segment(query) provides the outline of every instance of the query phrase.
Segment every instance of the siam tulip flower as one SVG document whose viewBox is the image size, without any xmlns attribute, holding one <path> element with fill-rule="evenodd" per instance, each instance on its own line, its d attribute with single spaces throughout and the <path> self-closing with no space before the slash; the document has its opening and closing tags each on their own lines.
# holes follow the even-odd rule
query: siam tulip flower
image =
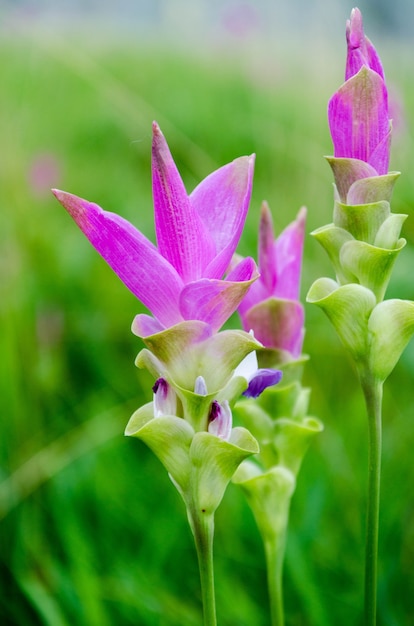
<svg viewBox="0 0 414 626">
<path fill-rule="evenodd" d="M 312 437 L 324 428 L 319 420 L 307 414 L 310 392 L 301 385 L 303 364 L 307 357 L 301 354 L 304 332 L 304 309 L 299 300 L 300 283 L 306 212 L 305 207 L 300 210 L 296 219 L 275 240 L 271 214 L 267 203 L 263 203 L 259 230 L 258 259 L 260 277 L 252 286 L 239 307 L 243 327 L 265 346 L 257 352 L 260 364 L 280 367 L 281 385 L 272 385 L 256 394 L 256 384 L 273 377 L 276 370 L 256 368 L 256 374 L 243 394 L 249 398 L 238 401 L 234 408 L 234 418 L 251 432 L 260 445 L 260 452 L 251 460 L 243 460 L 232 479 L 244 491 L 262 537 L 265 550 L 272 626 L 283 625 L 282 573 L 290 504 L 301 463 Z M 256 352 L 248 355 L 236 370 L 249 381 L 248 366 L 253 371 Z"/>
<path fill-rule="evenodd" d="M 391 131 L 391 121 L 389 115 L 388 94 L 381 62 L 373 45 L 364 34 L 362 19 L 359 9 L 354 8 L 346 27 L 347 49 L 347 56 L 345 76 L 346 81 L 331 98 L 328 107 L 329 126 L 334 146 L 334 158 L 328 159 L 333 169 L 339 194 L 343 202 L 346 200 L 346 195 L 353 182 L 362 179 L 386 175 L 388 171 L 390 153 Z M 351 200 L 349 204 L 356 203 Z"/>
<path fill-rule="evenodd" d="M 301 354 L 304 332 L 304 309 L 299 300 L 300 283 L 306 213 L 306 209 L 302 208 L 293 222 L 275 240 L 271 214 L 267 203 L 263 203 L 259 233 L 258 260 L 260 276 L 247 293 L 238 309 L 241 317 L 243 326 L 246 331 L 253 330 L 255 336 L 265 347 L 284 351 L 296 358 Z"/>
<path fill-rule="evenodd" d="M 391 193 L 399 172 L 388 172 L 391 130 L 388 108 L 388 97 L 381 63 L 374 47 L 364 34 L 361 15 L 358 9 L 354 9 L 346 28 L 347 42 L 346 81 L 329 102 L 328 115 L 335 156 L 329 159 L 335 178 L 335 198 L 332 224 L 318 228 L 313 234 L 328 253 L 336 274 L 336 280 L 324 277 L 315 280 L 308 293 L 307 301 L 319 306 L 327 315 L 353 360 L 364 396 L 369 427 L 369 450 L 366 545 L 365 560 L 365 626 L 376 626 L 377 563 L 379 519 L 383 384 L 395 366 L 408 342 L 414 333 L 414 303 L 406 300 L 384 298 L 394 263 L 407 241 L 399 236 L 406 215 L 392 213 L 390 205 Z"/>
<path fill-rule="evenodd" d="M 140 336 L 150 335 L 186 320 L 199 320 L 208 323 L 214 331 L 218 330 L 237 307 L 257 274 L 254 261 L 247 257 L 222 280 L 236 247 L 243 228 L 251 196 L 254 156 L 239 158 L 215 171 L 202 181 L 191 194 L 187 194 L 164 137 L 155 121 L 153 127 L 152 162 L 154 210 L 157 247 L 130 223 L 118 215 L 105 211 L 97 205 L 68 193 L 54 190 L 54 194 L 97 250 L 128 288 L 151 312 L 153 316 L 138 315 L 134 323 L 134 332 Z"/>
<path fill-rule="evenodd" d="M 388 172 L 390 153 L 391 127 L 388 105 L 388 95 L 381 62 L 375 48 L 364 33 L 361 13 L 356 7 L 352 12 L 346 28 L 347 52 L 345 75 L 346 81 L 331 98 L 328 107 L 328 119 L 334 146 L 334 157 L 328 157 L 335 179 L 335 198 L 332 224 L 321 227 L 312 233 L 326 250 L 335 269 L 337 282 L 318 282 L 319 290 L 311 290 L 309 300 L 315 302 L 334 292 L 338 286 L 355 283 L 369 289 L 374 295 L 374 304 L 383 300 L 395 261 L 406 242 L 399 234 L 406 216 L 391 213 L 390 200 L 399 172 Z M 336 293 L 335 298 L 344 296 L 346 300 L 355 293 L 357 301 L 366 300 L 357 288 Z M 340 311 L 345 308 L 338 303 L 336 310 L 332 309 L 334 317 L 341 317 Z M 357 348 L 354 355 L 359 354 L 361 348 Z"/>
</svg>

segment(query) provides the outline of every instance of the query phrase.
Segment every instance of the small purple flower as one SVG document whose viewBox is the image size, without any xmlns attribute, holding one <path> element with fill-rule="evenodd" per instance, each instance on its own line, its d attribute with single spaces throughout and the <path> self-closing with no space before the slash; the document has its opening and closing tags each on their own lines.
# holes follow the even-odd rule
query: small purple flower
<svg viewBox="0 0 414 626">
<path fill-rule="evenodd" d="M 287 351 L 295 358 L 300 355 L 303 341 L 304 310 L 299 300 L 300 283 L 306 214 L 305 207 L 300 210 L 296 219 L 275 240 L 271 214 L 267 204 L 263 202 L 259 234 L 259 267 L 260 277 L 252 286 L 240 305 L 238 310 L 241 316 L 243 326 L 246 331 L 253 330 L 255 338 L 266 347 Z"/>
<path fill-rule="evenodd" d="M 254 156 L 239 158 L 215 171 L 200 183 L 192 193 L 188 195 L 160 128 L 153 122 L 152 162 L 154 210 L 157 247 L 130 223 L 117 214 L 106 212 L 97 205 L 65 192 L 54 190 L 55 195 L 96 249 L 135 296 L 150 310 L 154 317 L 140 315 L 135 318 L 133 329 L 136 334 L 147 336 L 186 320 L 199 320 L 208 323 L 214 331 L 218 330 L 235 310 L 257 274 L 255 263 L 251 258 L 246 258 L 223 279 L 242 232 L 251 196 Z"/>
<path fill-rule="evenodd" d="M 176 415 L 177 409 L 177 397 L 175 392 L 169 384 L 164 378 L 160 377 L 155 382 L 152 389 L 154 395 L 153 399 L 154 409 L 154 417 L 159 417 L 165 415 Z"/>
<path fill-rule="evenodd" d="M 362 162 L 359 167 L 360 171 L 355 178 L 363 178 L 387 174 L 389 165 L 391 133 L 391 121 L 389 117 L 388 94 L 381 62 L 373 45 L 364 34 L 362 19 L 359 9 L 354 8 L 346 27 L 347 47 L 347 57 L 345 77 L 346 81 L 331 98 L 328 107 L 328 119 L 334 147 L 334 158 L 356 159 Z"/>
<path fill-rule="evenodd" d="M 208 432 L 224 440 L 228 441 L 230 437 L 232 428 L 232 413 L 228 401 L 225 400 L 220 403 L 215 399 L 212 403 L 209 416 Z"/>
<path fill-rule="evenodd" d="M 242 395 L 249 398 L 258 398 L 267 387 L 273 386 L 279 383 L 282 377 L 282 371 L 269 368 L 258 368 L 258 363 L 256 351 L 253 351 L 247 355 L 236 368 L 233 375 L 234 377 L 241 376 L 246 379 L 248 386 Z M 252 329 L 249 333 L 253 335 Z"/>
<path fill-rule="evenodd" d="M 249 398 L 258 398 L 264 390 L 269 387 L 277 384 L 281 381 L 282 375 L 282 371 L 269 368 L 259 368 L 249 382 L 248 387 L 243 393 L 242 395 Z"/>
</svg>

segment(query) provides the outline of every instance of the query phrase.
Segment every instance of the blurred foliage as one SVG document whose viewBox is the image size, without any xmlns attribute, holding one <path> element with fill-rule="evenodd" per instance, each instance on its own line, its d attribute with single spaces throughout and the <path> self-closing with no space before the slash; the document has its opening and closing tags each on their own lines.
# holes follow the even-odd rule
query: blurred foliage
<svg viewBox="0 0 414 626">
<path fill-rule="evenodd" d="M 278 231 L 293 219 L 302 204 L 309 206 L 308 231 L 331 220 L 332 178 L 322 156 L 331 150 L 325 115 L 327 100 L 342 79 L 342 59 L 336 63 L 319 48 L 303 58 L 290 52 L 282 59 L 271 55 L 219 49 L 198 55 L 124 42 L 81 41 L 68 35 L 63 38 L 5 37 L 0 44 L 0 126 L 2 143 L 0 177 L 0 517 L 0 623 L 10 626 L 94 626 L 140 624 L 147 626 L 195 626 L 201 623 L 199 582 L 195 553 L 183 505 L 160 464 L 140 442 L 122 437 L 130 413 L 152 395 L 150 375 L 134 369 L 133 360 L 141 345 L 128 329 L 135 314 L 143 310 L 87 242 L 49 192 L 55 186 L 95 201 L 134 222 L 147 236 L 153 237 L 150 171 L 151 120 L 159 121 L 189 191 L 211 170 L 242 154 L 257 153 L 255 183 L 251 208 L 239 252 L 255 255 L 260 203 L 265 197 L 269 201 Z M 307 307 L 306 350 L 311 357 L 305 376 L 312 389 L 311 411 L 325 422 L 326 430 L 312 445 L 303 466 L 293 504 L 285 572 L 287 626 L 340 626 L 361 623 L 367 435 L 362 397 L 350 364 L 322 312 Z M 410 345 L 385 388 L 383 478 L 380 547 L 379 626 L 414 624 L 412 563 L 414 558 L 413 509 L 414 465 L 410 462 L 414 441 L 412 416 L 414 348 Z M 231 485 L 217 515 L 215 552 L 218 613 L 221 626 L 269 624 L 262 546 L 250 512 L 237 488 Z M 393 164 L 405 173 L 395 190 L 393 211 L 411 213 L 404 229 L 409 243 L 398 262 L 388 295 L 413 299 L 414 225 L 412 217 L 414 150 L 412 135 L 414 91 L 409 73 L 409 56 L 393 46 L 383 60 L 392 84 L 399 86 Z M 315 241 L 307 237 L 302 293 L 319 275 L 331 275 L 330 265 Z"/>
</svg>

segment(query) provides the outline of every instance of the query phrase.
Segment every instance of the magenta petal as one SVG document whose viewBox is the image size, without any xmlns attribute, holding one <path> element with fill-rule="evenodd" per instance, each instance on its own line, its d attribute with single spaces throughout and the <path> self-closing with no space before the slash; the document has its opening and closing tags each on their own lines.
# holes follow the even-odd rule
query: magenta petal
<svg viewBox="0 0 414 626">
<path fill-rule="evenodd" d="M 279 383 L 282 377 L 282 371 L 278 370 L 270 369 L 258 369 L 254 375 L 249 382 L 248 387 L 243 393 L 242 395 L 249 398 L 257 398 L 267 387 L 275 385 Z"/>
<path fill-rule="evenodd" d="M 267 348 L 272 348 L 287 351 L 295 358 L 300 355 L 302 347 L 304 332 L 303 328 L 304 322 L 304 310 L 302 305 L 298 302 L 273 298 L 269 299 L 256 305 L 246 313 L 244 318 L 247 327 L 253 330 L 255 338 L 259 341 Z"/>
<path fill-rule="evenodd" d="M 204 272 L 204 277 L 211 278 L 221 278 L 226 270 L 239 241 L 244 225 L 251 197 L 253 172 L 254 168 L 254 155 L 247 157 L 241 157 L 213 172 L 197 186 L 190 196 L 191 205 L 200 216 L 207 231 L 211 234 L 215 247 L 215 255 Z"/>
<path fill-rule="evenodd" d="M 213 331 L 217 331 L 237 308 L 251 284 L 258 277 L 256 265 L 251 258 L 246 258 L 227 276 L 226 280 L 210 279 L 201 279 L 185 286 L 180 296 L 180 310 L 183 317 L 188 320 L 199 320 L 211 325 Z"/>
<path fill-rule="evenodd" d="M 160 332 L 164 330 L 164 328 L 157 319 L 145 314 L 137 314 L 132 323 L 131 329 L 133 333 L 139 337 L 143 338 Z"/>
<path fill-rule="evenodd" d="M 353 9 L 351 13 L 351 18 L 347 21 L 346 28 L 347 50 L 347 56 L 345 78 L 347 80 L 357 73 L 367 61 L 366 46 L 362 20 L 362 16 L 359 9 Z"/>
<path fill-rule="evenodd" d="M 271 295 L 263 284 L 260 276 L 251 286 L 244 297 L 238 308 L 238 312 L 241 318 L 243 324 L 243 328 L 247 331 L 251 330 L 245 323 L 245 313 L 251 308 L 262 301 L 268 299 Z"/>
<path fill-rule="evenodd" d="M 299 299 L 300 284 L 306 217 L 306 208 L 302 207 L 299 212 L 295 221 L 289 224 L 279 236 L 275 243 L 275 256 L 277 260 L 277 269 L 278 275 L 276 288 L 272 295 L 278 298 L 297 300 Z"/>
<path fill-rule="evenodd" d="M 268 297 L 272 294 L 277 282 L 278 272 L 278 260 L 276 253 L 274 242 L 274 232 L 271 212 L 267 203 L 263 202 L 261 210 L 261 217 L 259 229 L 259 238 L 258 261 L 260 276 L 260 281 L 268 292 Z"/>
<path fill-rule="evenodd" d="M 351 18 L 347 23 L 346 34 L 348 50 L 347 57 L 345 78 L 347 80 L 358 72 L 364 64 L 365 65 L 380 75 L 384 81 L 384 73 L 380 59 L 372 43 L 364 34 L 362 16 L 359 8 L 354 8 L 351 13 Z"/>
<path fill-rule="evenodd" d="M 334 157 L 351 157 L 370 163 L 371 156 L 389 133 L 389 126 L 387 92 L 384 82 L 376 72 L 363 67 L 358 73 L 350 79 L 334 94 L 329 103 L 328 110 L 329 125 L 334 146 Z M 388 158 L 387 160 L 387 171 L 377 172 L 382 175 L 388 171 Z"/>
<path fill-rule="evenodd" d="M 168 326 L 181 321 L 178 307 L 179 293 L 184 285 L 175 270 L 159 253 L 155 246 L 130 223 L 118 215 L 105 211 L 95 204 L 68 193 L 53 189 L 54 195 L 70 214 L 79 227 L 99 253 L 128 288 L 158 319 L 163 324 Z"/>
<path fill-rule="evenodd" d="M 198 214 L 192 207 L 183 183 L 172 157 L 166 141 L 158 125 L 154 121 L 153 129 L 152 166 L 154 211 L 156 234 L 159 251 L 171 264 L 186 283 L 201 277 L 203 269 L 214 255 L 214 244 L 210 235 L 204 226 Z"/>
<path fill-rule="evenodd" d="M 389 131 L 388 133 L 377 146 L 370 156 L 369 163 L 378 173 L 380 175 L 384 175 L 388 173 L 389 161 L 390 157 L 391 139 L 392 132 L 391 127 L 391 123 L 389 123 Z"/>
</svg>

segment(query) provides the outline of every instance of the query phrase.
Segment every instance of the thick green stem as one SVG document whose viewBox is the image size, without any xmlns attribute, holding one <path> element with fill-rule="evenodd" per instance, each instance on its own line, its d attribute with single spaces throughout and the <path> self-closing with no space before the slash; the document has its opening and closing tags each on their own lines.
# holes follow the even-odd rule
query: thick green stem
<svg viewBox="0 0 414 626">
<path fill-rule="evenodd" d="M 217 626 L 215 601 L 213 555 L 214 521 L 214 515 L 205 513 L 204 511 L 193 510 L 189 513 L 197 552 L 199 566 L 204 620 L 204 626 Z"/>
<path fill-rule="evenodd" d="M 284 626 L 284 615 L 282 583 L 284 555 L 285 553 L 286 533 L 286 529 L 272 537 L 268 537 L 264 542 L 267 570 L 268 587 L 271 618 L 271 626 Z"/>
<path fill-rule="evenodd" d="M 368 478 L 368 495 L 366 529 L 365 576 L 365 619 L 364 626 L 376 626 L 377 580 L 378 543 L 379 523 L 380 493 L 381 459 L 382 435 L 382 421 L 381 417 L 382 407 L 382 383 L 374 380 L 370 377 L 361 378 L 361 382 L 364 393 L 367 411 L 369 430 L 369 455 Z"/>
</svg>

